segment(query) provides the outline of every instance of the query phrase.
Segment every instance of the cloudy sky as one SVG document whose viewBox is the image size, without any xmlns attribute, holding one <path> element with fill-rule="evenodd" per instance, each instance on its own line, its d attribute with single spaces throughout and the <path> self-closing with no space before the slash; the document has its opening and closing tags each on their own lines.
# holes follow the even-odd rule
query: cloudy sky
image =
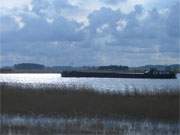
<svg viewBox="0 0 180 135">
<path fill-rule="evenodd" d="M 58 65 L 69 65 L 73 66 L 92 65 L 108 65 L 112 64 L 134 66 L 149 64 L 169 64 L 180 63 L 180 2 L 177 0 L 1 0 L 0 3 L 0 62 L 1 66 L 12 65 L 16 63 L 31 62 L 44 64 L 49 66 Z"/>
</svg>

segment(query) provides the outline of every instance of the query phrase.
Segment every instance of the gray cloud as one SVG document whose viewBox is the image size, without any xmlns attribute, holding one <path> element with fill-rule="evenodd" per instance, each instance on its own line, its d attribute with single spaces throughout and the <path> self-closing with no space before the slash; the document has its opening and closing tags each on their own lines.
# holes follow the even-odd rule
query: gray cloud
<svg viewBox="0 0 180 135">
<path fill-rule="evenodd" d="M 0 24 L 2 39 L 2 54 L 4 59 L 4 63 L 8 61 L 7 63 L 27 62 L 38 62 L 49 65 L 102 65 L 113 64 L 136 65 L 141 65 L 150 63 L 157 64 L 165 64 L 178 63 L 179 55 L 178 55 L 180 46 L 179 43 L 180 32 L 179 25 L 179 3 L 174 4 L 173 6 L 168 8 L 166 12 L 165 12 L 160 9 L 156 8 L 149 10 L 144 9 L 141 5 L 136 5 L 133 11 L 127 14 L 122 13 L 120 10 L 114 10 L 104 7 L 91 13 L 88 17 L 89 25 L 85 26 L 82 24 L 72 20 L 68 19 L 61 14 L 64 9 L 70 13 L 75 11 L 79 7 L 76 7 L 63 0 L 59 2 L 55 0 L 56 3 L 45 3 L 41 6 L 42 1 L 35 1 L 33 9 L 29 14 L 18 14 L 22 19 L 18 20 L 23 22 L 24 26 L 22 28 L 12 16 L 1 16 L 3 23 Z M 135 63 L 130 62 L 134 59 Z M 17 58 L 12 59 L 13 56 Z"/>
<path fill-rule="evenodd" d="M 100 0 L 103 1 L 105 3 L 114 5 L 115 4 L 119 4 L 117 3 L 128 1 L 126 0 Z"/>
<path fill-rule="evenodd" d="M 58 41 L 65 40 L 72 41 L 81 40 L 83 37 L 82 32 L 78 30 L 80 28 L 80 24 L 77 24 L 79 23 L 73 21 L 69 21 L 66 19 L 62 17 L 60 17 L 55 20 L 51 23 L 48 23 L 46 19 L 44 18 L 36 17 L 32 17 L 26 16 L 22 19 L 25 24 L 26 25 L 22 28 L 17 30 L 9 31 L 2 32 L 2 38 L 4 42 L 24 41 L 34 42 L 37 41 Z M 8 23 L 9 21 L 8 19 L 4 20 L 4 21 Z"/>
<path fill-rule="evenodd" d="M 0 32 L 2 33 L 10 31 L 13 31 L 18 29 L 18 27 L 14 19 L 10 16 L 0 16 L 0 21 L 1 19 L 0 24 Z"/>
<path fill-rule="evenodd" d="M 179 15 L 180 11 L 180 2 L 177 2 L 177 3 L 173 5 L 170 9 L 170 13 L 168 14 L 167 27 L 167 33 L 170 35 L 168 36 L 175 37 L 180 37 L 180 13 Z"/>
</svg>

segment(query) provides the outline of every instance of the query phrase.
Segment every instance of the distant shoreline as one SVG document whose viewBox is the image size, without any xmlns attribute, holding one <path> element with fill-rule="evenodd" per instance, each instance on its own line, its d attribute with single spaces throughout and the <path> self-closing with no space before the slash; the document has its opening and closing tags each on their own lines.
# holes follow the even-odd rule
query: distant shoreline
<svg viewBox="0 0 180 135">
<path fill-rule="evenodd" d="M 156 69 L 160 71 L 170 71 L 176 73 L 180 73 L 180 64 L 164 65 L 148 65 L 136 67 L 131 67 L 120 65 L 113 65 L 95 66 L 46 66 L 41 64 L 31 63 L 19 63 L 21 64 L 16 64 L 12 66 L 2 67 L 0 69 L 0 73 L 60 73 L 64 71 L 86 71 L 91 72 L 91 71 L 95 72 L 99 72 L 103 71 L 108 72 L 120 72 L 137 73 L 142 73 L 147 70 L 152 69 Z"/>
</svg>

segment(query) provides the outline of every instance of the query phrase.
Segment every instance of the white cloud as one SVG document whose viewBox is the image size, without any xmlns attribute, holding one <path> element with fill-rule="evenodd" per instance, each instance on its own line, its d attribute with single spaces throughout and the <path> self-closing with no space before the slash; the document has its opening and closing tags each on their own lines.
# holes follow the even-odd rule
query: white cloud
<svg viewBox="0 0 180 135">
<path fill-rule="evenodd" d="M 25 26 L 25 24 L 23 21 L 23 18 L 19 16 L 14 16 L 14 19 L 17 24 L 20 30 L 21 29 Z"/>
<path fill-rule="evenodd" d="M 1 0 L 0 3 L 0 8 L 7 9 L 19 8 L 22 9 L 22 8 L 29 7 L 31 5 L 31 1 L 33 0 Z"/>
<path fill-rule="evenodd" d="M 106 30 L 109 26 L 108 24 L 104 24 L 95 30 L 97 31 L 95 32 L 99 33 L 103 33 L 105 29 Z"/>
<path fill-rule="evenodd" d="M 118 31 L 121 31 L 126 28 L 127 22 L 125 20 L 121 20 L 121 19 L 115 23 L 117 24 L 116 30 Z"/>
</svg>

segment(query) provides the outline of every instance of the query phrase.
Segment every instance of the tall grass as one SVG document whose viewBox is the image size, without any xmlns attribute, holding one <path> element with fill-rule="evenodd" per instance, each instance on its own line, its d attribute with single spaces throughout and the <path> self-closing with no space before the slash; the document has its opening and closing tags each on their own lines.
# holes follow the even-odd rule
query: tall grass
<svg viewBox="0 0 180 135">
<path fill-rule="evenodd" d="M 19 85 L 10 85 L 3 83 L 0 84 L 1 102 L 1 114 L 10 114 L 14 115 L 18 114 L 25 115 L 36 115 L 59 116 L 64 116 L 71 117 L 76 116 L 112 118 L 126 117 L 135 118 L 143 118 L 159 120 L 178 121 L 179 119 L 180 92 L 178 88 L 176 89 L 168 89 L 149 91 L 140 91 L 134 88 L 134 91 L 116 92 L 107 92 L 109 91 L 99 92 L 92 88 L 83 87 L 74 85 L 69 87 L 44 87 L 36 88 L 26 87 L 22 87 Z"/>
</svg>

